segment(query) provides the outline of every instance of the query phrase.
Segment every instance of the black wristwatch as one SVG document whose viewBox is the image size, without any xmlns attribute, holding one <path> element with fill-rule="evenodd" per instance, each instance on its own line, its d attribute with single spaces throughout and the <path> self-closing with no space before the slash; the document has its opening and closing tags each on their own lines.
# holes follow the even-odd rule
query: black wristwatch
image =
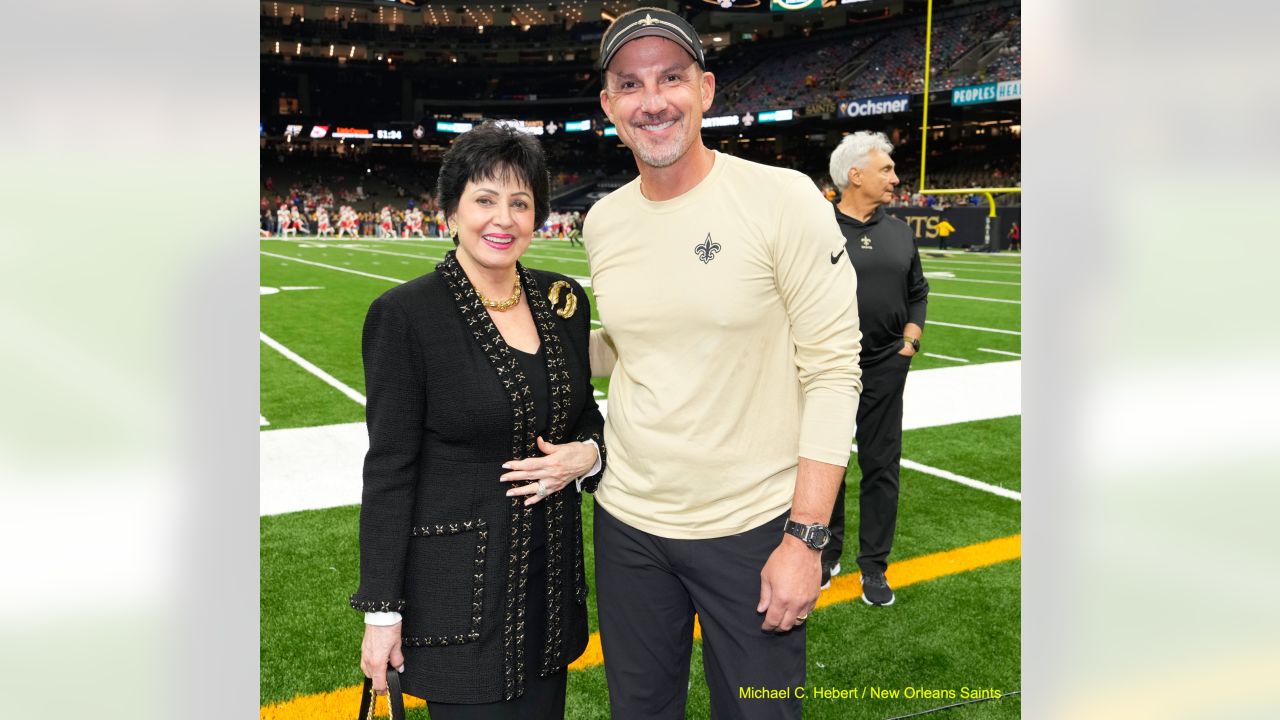
<svg viewBox="0 0 1280 720">
<path fill-rule="evenodd" d="M 787 519 L 784 526 L 784 532 L 798 538 L 812 549 L 821 550 L 827 545 L 831 537 L 831 533 L 827 526 L 817 523 L 810 525 L 801 524 Z"/>
<path fill-rule="evenodd" d="M 904 335 L 903 337 L 904 341 L 905 341 L 913 347 L 913 351 L 917 353 L 920 351 L 920 339 Z"/>
</svg>

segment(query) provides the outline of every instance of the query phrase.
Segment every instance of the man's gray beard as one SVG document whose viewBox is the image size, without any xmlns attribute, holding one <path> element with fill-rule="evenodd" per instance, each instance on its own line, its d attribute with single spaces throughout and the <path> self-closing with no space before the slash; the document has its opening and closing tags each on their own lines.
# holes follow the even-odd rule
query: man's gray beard
<svg viewBox="0 0 1280 720">
<path fill-rule="evenodd" d="M 685 140 L 684 134 L 680 132 L 677 141 L 664 155 L 655 155 L 641 142 L 636 143 L 635 153 L 645 165 L 656 168 L 664 168 L 672 165 L 682 157 L 687 148 L 682 146 Z M 683 118 L 675 124 L 678 130 L 683 130 Z"/>
</svg>

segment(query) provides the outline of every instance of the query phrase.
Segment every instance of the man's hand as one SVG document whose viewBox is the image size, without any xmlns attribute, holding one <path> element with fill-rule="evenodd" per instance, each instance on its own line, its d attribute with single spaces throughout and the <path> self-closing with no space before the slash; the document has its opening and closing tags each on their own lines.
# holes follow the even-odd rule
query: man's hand
<svg viewBox="0 0 1280 720">
<path fill-rule="evenodd" d="M 386 668 L 390 665 L 396 667 L 398 671 L 403 672 L 404 666 L 404 658 L 401 647 L 401 636 L 402 622 L 391 626 L 365 625 L 365 632 L 361 650 L 361 667 L 366 677 L 372 678 L 374 693 L 382 695 L 387 693 Z"/>
<path fill-rule="evenodd" d="M 807 618 L 814 608 L 820 592 L 821 568 L 821 553 L 810 548 L 794 536 L 784 535 L 783 540 L 770 556 L 761 572 L 761 593 L 756 612 L 765 614 L 762 630 L 769 632 L 787 632 L 797 626 L 796 618 Z"/>
<path fill-rule="evenodd" d="M 916 352 L 913 345 L 909 341 L 903 340 L 904 346 L 897 354 L 909 357 L 915 356 Z"/>
</svg>

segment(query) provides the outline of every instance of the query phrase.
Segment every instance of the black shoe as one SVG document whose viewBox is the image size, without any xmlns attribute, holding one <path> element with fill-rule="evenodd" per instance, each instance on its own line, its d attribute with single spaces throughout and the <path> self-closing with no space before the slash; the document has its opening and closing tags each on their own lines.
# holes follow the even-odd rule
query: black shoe
<svg viewBox="0 0 1280 720">
<path fill-rule="evenodd" d="M 824 590 L 829 588 L 831 584 L 831 578 L 841 573 L 841 565 L 837 561 L 834 565 L 829 566 L 824 563 L 822 566 L 822 572 L 820 590 Z"/>
<path fill-rule="evenodd" d="M 896 598 L 883 573 L 874 573 L 864 572 L 861 578 L 863 589 L 862 599 L 867 605 L 882 606 L 892 605 Z"/>
</svg>

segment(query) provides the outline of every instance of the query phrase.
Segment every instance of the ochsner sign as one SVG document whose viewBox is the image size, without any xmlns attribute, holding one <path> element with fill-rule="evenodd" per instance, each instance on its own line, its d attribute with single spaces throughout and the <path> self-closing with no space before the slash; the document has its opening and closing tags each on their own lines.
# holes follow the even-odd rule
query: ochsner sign
<svg viewBox="0 0 1280 720">
<path fill-rule="evenodd" d="M 849 101 L 840 101 L 837 106 L 839 116 L 852 118 L 902 112 L 908 110 L 910 99 L 908 95 L 901 95 L 883 96 Z"/>
</svg>

